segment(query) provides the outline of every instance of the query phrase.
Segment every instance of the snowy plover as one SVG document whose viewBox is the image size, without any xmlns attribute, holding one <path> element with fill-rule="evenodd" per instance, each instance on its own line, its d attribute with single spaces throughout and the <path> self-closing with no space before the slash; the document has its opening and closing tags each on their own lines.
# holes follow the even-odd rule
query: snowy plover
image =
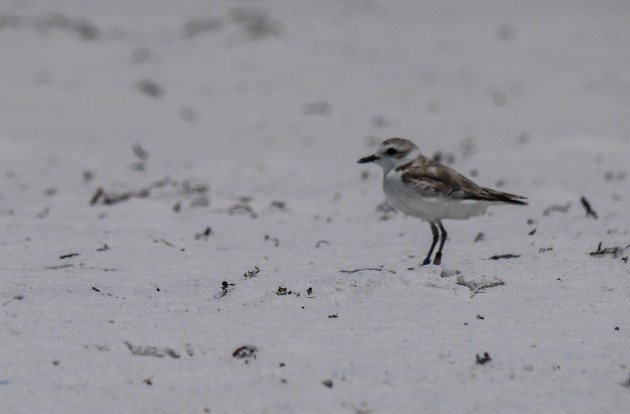
<svg viewBox="0 0 630 414">
<path fill-rule="evenodd" d="M 442 251 L 447 237 L 447 233 L 442 223 L 443 219 L 463 220 L 485 213 L 488 206 L 499 204 L 528 205 L 523 200 L 527 197 L 501 192 L 480 186 L 450 168 L 424 157 L 414 143 L 402 138 L 391 138 L 382 142 L 375 154 L 359 159 L 359 163 L 375 162 L 382 167 L 384 172 L 383 189 L 387 199 L 394 207 L 411 216 L 419 218 L 429 223 L 433 236 L 432 244 L 423 265 L 430 264 L 433 251 L 441 235 L 440 245 L 432 264 L 441 265 Z"/>
</svg>

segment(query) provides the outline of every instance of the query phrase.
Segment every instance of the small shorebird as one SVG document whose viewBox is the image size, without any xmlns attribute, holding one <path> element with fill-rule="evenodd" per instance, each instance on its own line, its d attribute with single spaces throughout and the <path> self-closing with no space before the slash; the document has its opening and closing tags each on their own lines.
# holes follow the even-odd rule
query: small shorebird
<svg viewBox="0 0 630 414">
<path fill-rule="evenodd" d="M 492 205 L 504 204 L 527 205 L 525 201 L 526 197 L 498 191 L 480 186 L 452 169 L 423 156 L 415 144 L 403 138 L 391 138 L 382 142 L 375 154 L 359 159 L 358 163 L 378 163 L 384 170 L 383 189 L 387 199 L 394 207 L 411 216 L 419 218 L 429 223 L 433 236 L 432 244 L 423 265 L 430 264 L 433 251 L 440 238 L 440 244 L 432 264 L 441 265 L 442 251 L 447 237 L 447 233 L 442 223 L 443 219 L 465 220 L 471 217 L 484 214 L 487 208 Z"/>
</svg>

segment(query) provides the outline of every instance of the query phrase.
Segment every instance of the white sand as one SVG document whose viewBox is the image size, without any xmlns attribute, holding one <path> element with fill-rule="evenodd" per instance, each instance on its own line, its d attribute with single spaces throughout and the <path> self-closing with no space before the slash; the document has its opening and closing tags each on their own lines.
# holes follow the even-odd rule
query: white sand
<svg viewBox="0 0 630 414">
<path fill-rule="evenodd" d="M 0 413 L 242 413 L 485 413 L 623 413 L 630 407 L 630 351 L 630 264 L 623 261 L 630 248 L 616 256 L 590 257 L 600 241 L 605 248 L 630 245 L 630 176 L 630 5 L 627 1 L 569 2 L 492 2 L 342 1 L 107 1 L 3 1 L 0 8 Z M 449 236 L 442 266 L 418 267 L 430 243 L 428 225 L 395 213 L 385 222 L 375 207 L 383 201 L 378 167 L 357 165 L 355 160 L 375 150 L 371 143 L 392 136 L 409 137 L 429 156 L 438 151 L 455 156 L 453 166 L 482 184 L 529 196 L 531 206 L 495 208 L 490 215 L 464 222 L 446 222 Z M 166 177 L 172 179 L 145 198 L 91 207 L 88 202 L 99 186 L 109 194 L 140 189 Z M 164 92 L 155 98 L 139 91 L 137 84 L 148 78 Z M 257 347 L 256 359 L 236 359 L 231 354 L 243 344 Z M 131 150 L 138 143 L 150 154 L 141 172 L 130 167 L 141 160 Z M 503 280 L 504 284 L 474 293 L 463 284 Z M 579 197 L 587 196 L 600 219 L 586 216 Z M 239 208 L 227 211 L 245 196 L 256 217 Z M 73 19 L 82 17 L 97 27 L 96 37 Z M 542 215 L 547 206 L 569 204 L 568 211 Z M 340 270 L 382 267 L 391 270 L 344 273 Z M 521 257 L 494 261 L 488 257 L 509 252 Z M 493 360 L 480 366 L 474 359 L 486 351 Z M 252 279 L 242 277 L 256 265 L 261 271 Z M 221 298 L 221 281 L 235 283 Z M 95 175 L 87 182 L 81 176 L 86 169 Z M 275 295 L 279 286 L 295 294 Z M 192 37 L 195 27 L 211 30 Z M 213 233 L 195 239 L 209 225 Z M 270 203 L 286 202 L 286 211 Z"/>
</svg>

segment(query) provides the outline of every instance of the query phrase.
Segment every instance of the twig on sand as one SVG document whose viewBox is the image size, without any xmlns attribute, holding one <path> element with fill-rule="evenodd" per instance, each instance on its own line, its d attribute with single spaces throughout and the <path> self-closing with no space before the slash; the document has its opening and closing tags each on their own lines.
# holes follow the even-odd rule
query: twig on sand
<svg viewBox="0 0 630 414">
<path fill-rule="evenodd" d="M 503 285 L 505 285 L 505 281 L 494 277 L 494 280 L 488 281 L 480 281 L 466 280 L 462 275 L 458 275 L 456 284 L 467 287 L 471 290 L 471 298 L 482 291 L 488 288 Z"/>
<path fill-rule="evenodd" d="M 152 190 L 163 187 L 174 182 L 170 178 L 166 177 L 166 178 L 156 181 L 147 186 L 136 191 L 129 191 L 121 193 L 110 193 L 105 191 L 102 187 L 98 187 L 88 203 L 93 206 L 99 203 L 103 205 L 113 205 L 135 198 L 146 198 L 150 196 Z"/>
<path fill-rule="evenodd" d="M 580 200 L 582 205 L 584 208 L 586 212 L 586 217 L 591 216 L 595 219 L 597 220 L 598 219 L 598 215 L 592 208 L 589 201 L 585 198 L 587 197 L 582 196 Z"/>
<path fill-rule="evenodd" d="M 623 250 L 623 248 L 619 247 L 609 247 L 603 248 L 602 246 L 602 242 L 599 242 L 597 249 L 597 250 L 590 252 L 590 256 L 596 257 L 600 257 L 608 254 L 612 256 L 613 258 L 617 258 Z"/>
<path fill-rule="evenodd" d="M 386 271 L 392 274 L 396 274 L 396 272 L 392 270 L 383 268 L 358 268 L 360 269 L 346 270 L 341 270 L 338 272 L 348 274 L 355 273 L 363 271 Z"/>
</svg>

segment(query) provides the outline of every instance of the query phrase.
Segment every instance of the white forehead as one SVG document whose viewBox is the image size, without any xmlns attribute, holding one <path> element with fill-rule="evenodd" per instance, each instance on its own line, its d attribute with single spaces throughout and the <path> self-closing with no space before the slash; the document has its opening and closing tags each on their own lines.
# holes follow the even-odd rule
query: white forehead
<svg viewBox="0 0 630 414">
<path fill-rule="evenodd" d="M 400 152 L 408 152 L 418 148 L 417 146 L 410 141 L 402 138 L 391 138 L 382 142 L 380 146 L 381 150 L 385 150 L 389 148 L 393 148 Z"/>
</svg>

